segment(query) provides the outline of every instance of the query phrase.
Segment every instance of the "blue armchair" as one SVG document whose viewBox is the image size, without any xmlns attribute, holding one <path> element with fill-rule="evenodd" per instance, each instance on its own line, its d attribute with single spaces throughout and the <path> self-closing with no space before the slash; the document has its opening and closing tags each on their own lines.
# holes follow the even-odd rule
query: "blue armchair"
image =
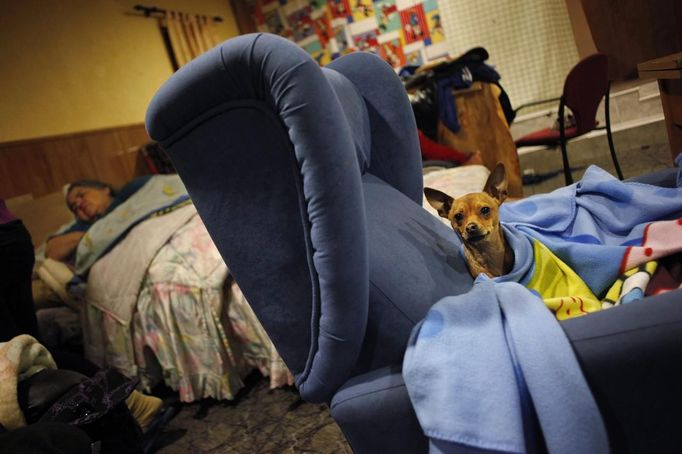
<svg viewBox="0 0 682 454">
<path fill-rule="evenodd" d="M 215 243 L 274 344 L 296 378 L 296 385 L 305 400 L 330 404 L 332 414 L 356 452 L 424 452 L 429 446 L 410 404 L 401 374 L 402 357 L 412 328 L 440 298 L 469 291 L 473 282 L 459 256 L 459 241 L 453 231 L 423 209 L 421 164 L 415 120 L 400 80 L 389 66 L 372 54 L 356 53 L 341 57 L 322 69 L 298 46 L 274 35 L 256 34 L 231 39 L 183 67 L 158 91 L 148 110 L 146 122 L 150 135 L 168 151 Z M 630 308 L 615 315 L 601 314 L 571 321 L 566 332 L 583 340 L 599 329 L 606 317 L 621 328 L 638 316 Z M 680 304 L 670 304 L 666 316 L 682 320 Z M 600 403 L 620 399 L 606 390 L 596 397 Z M 682 352 L 678 341 L 675 352 Z"/>
<path fill-rule="evenodd" d="M 333 414 L 353 447 L 362 450 L 377 446 L 390 452 L 427 446 L 408 400 L 399 371 L 410 330 L 439 298 L 469 290 L 472 282 L 463 262 L 451 259 L 458 254 L 454 232 L 421 208 L 422 192 L 421 162 L 415 120 L 400 80 L 389 66 L 371 54 L 357 53 L 337 60 L 322 70 L 304 51 L 283 38 L 262 34 L 233 38 L 182 68 L 156 95 L 148 111 L 148 131 L 169 153 L 208 229 L 237 282 L 296 379 L 296 385 L 305 400 L 330 403 Z M 382 416 L 390 408 L 391 413 L 405 417 L 386 418 Z M 372 435 L 367 437 L 366 427 L 372 427 Z"/>
</svg>

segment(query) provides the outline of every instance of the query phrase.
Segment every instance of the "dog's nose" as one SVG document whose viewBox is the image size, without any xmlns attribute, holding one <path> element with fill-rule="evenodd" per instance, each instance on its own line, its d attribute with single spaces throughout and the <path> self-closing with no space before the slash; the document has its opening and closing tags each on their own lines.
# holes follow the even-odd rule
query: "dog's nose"
<svg viewBox="0 0 682 454">
<path fill-rule="evenodd" d="M 466 227 L 466 230 L 469 234 L 478 232 L 479 228 L 477 224 L 473 223 L 469 223 Z"/>
</svg>

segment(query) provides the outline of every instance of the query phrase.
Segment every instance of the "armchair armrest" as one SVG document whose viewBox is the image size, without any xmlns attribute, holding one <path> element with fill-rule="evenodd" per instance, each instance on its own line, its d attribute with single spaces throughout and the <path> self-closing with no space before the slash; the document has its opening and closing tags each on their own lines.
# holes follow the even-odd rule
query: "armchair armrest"
<svg viewBox="0 0 682 454">
<path fill-rule="evenodd" d="M 400 365 L 395 365 L 378 369 L 352 378 L 337 392 L 331 403 L 331 413 L 356 453 L 388 452 L 395 453 L 428 453 L 428 441 L 420 426 L 405 387 Z M 368 432 L 367 427 L 373 427 Z"/>
</svg>

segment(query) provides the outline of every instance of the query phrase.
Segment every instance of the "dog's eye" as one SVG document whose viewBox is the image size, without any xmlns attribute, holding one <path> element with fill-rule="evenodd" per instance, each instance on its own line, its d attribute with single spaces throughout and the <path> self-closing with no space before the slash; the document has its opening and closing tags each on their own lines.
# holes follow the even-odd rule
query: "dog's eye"
<svg viewBox="0 0 682 454">
<path fill-rule="evenodd" d="M 490 213 L 490 208 L 488 207 L 482 207 L 480 211 L 482 215 L 489 215 Z"/>
<path fill-rule="evenodd" d="M 456 215 L 455 213 L 454 219 L 459 222 L 461 222 L 462 221 L 464 216 L 463 215 L 462 213 L 457 213 Z"/>
</svg>

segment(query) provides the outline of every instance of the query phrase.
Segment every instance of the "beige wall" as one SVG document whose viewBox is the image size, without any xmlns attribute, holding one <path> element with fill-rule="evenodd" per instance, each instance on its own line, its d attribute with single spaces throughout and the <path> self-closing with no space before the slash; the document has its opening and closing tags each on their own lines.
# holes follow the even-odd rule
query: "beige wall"
<svg viewBox="0 0 682 454">
<path fill-rule="evenodd" d="M 501 77 L 501 84 L 509 96 L 514 108 L 524 103 L 560 96 L 566 75 L 579 59 L 565 0 L 441 0 L 439 4 L 442 12 L 446 38 L 450 46 L 450 54 L 456 57 L 472 47 L 481 46 L 486 48 L 490 55 L 488 62 L 496 68 Z M 527 113 L 524 109 L 520 115 Z"/>
<path fill-rule="evenodd" d="M 147 105 L 157 89 L 171 74 L 172 70 L 155 20 L 136 15 L 132 7 L 140 0 L 0 0 L 0 143 L 11 141 L 139 123 L 143 122 Z M 237 35 L 237 27 L 228 0 L 155 0 L 147 5 L 193 13 L 222 16 L 224 20 L 217 28 L 221 40 Z"/>
</svg>

